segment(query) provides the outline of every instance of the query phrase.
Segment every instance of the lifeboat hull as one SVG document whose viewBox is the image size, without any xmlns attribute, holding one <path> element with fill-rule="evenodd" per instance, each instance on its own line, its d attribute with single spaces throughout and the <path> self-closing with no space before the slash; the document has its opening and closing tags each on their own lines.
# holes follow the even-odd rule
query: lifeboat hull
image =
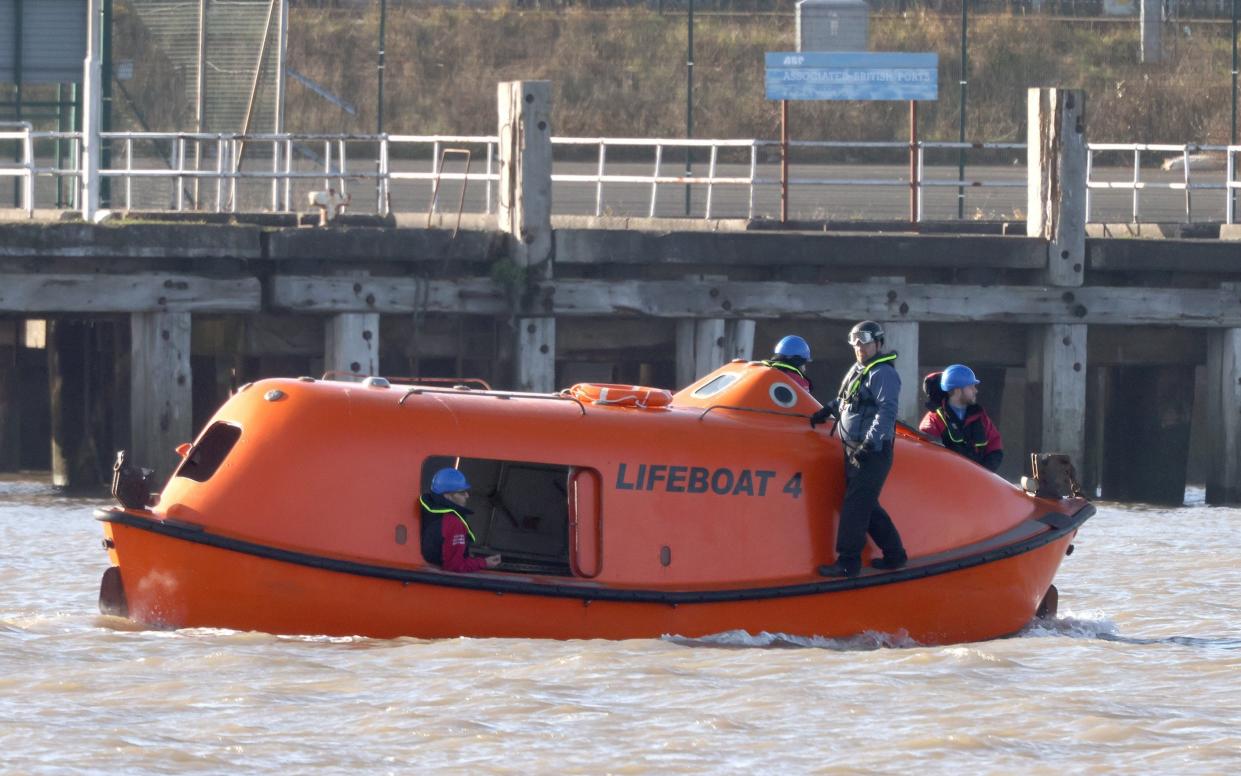
<svg viewBox="0 0 1241 776">
<path fill-rule="evenodd" d="M 498 637 L 576 639 L 629 639 L 675 635 L 697 637 L 734 630 L 832 638 L 879 632 L 929 645 L 984 640 L 1014 633 L 1031 621 L 1078 527 L 1094 510 L 1086 503 L 1072 515 L 1050 514 L 1045 521 L 969 554 L 949 553 L 894 572 L 865 571 L 862 577 L 755 589 L 701 589 L 675 592 L 605 588 L 573 580 L 553 581 L 531 576 L 490 573 L 457 575 L 353 563 L 235 541 L 121 510 L 100 511 L 113 563 L 120 568 L 126 615 L 153 628 L 220 627 L 288 634 L 357 635 L 381 638 Z"/>
<path fill-rule="evenodd" d="M 873 631 L 933 644 L 1011 635 L 1033 618 L 1078 527 L 1094 510 L 1084 499 L 1032 495 L 909 429 L 901 427 L 882 501 L 901 534 L 909 566 L 884 572 L 867 567 L 858 578 L 825 579 L 816 569 L 833 560 L 846 474 L 844 449 L 828 428 L 806 422 L 820 406 L 802 387 L 762 363 L 733 362 L 673 395 L 641 386 L 600 386 L 553 395 L 394 385 L 374 377 L 360 384 L 310 380 L 268 380 L 241 389 L 219 410 L 193 444 L 179 450 L 184 459 L 153 505 L 101 512 L 111 565 L 101 586 L 101 609 L 157 627 L 218 627 L 286 634 L 439 637 L 645 638 L 671 634 L 694 638 L 734 630 L 837 638 Z M 422 554 L 420 499 L 438 470 L 451 465 L 468 477 L 472 549 L 501 557 L 498 569 L 469 574 L 445 573 Z M 878 548 L 866 546 L 862 561 L 874 559 Z"/>
</svg>

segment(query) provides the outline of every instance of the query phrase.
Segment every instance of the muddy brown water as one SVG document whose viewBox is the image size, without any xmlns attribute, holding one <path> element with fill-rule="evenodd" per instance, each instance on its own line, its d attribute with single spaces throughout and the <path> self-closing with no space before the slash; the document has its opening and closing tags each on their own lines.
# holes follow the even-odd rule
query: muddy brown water
<svg viewBox="0 0 1241 776">
<path fill-rule="evenodd" d="M 949 647 L 921 647 L 897 636 L 873 634 L 845 641 L 732 632 L 708 638 L 621 641 L 447 640 L 282 637 L 220 630 L 151 631 L 96 613 L 97 584 L 107 561 L 91 511 L 103 501 L 64 498 L 36 480 L 0 480 L 0 771 L 7 773 L 407 773 L 428 770 L 492 773 L 913 773 L 1129 773 L 1224 774 L 1241 772 L 1241 509 L 1205 507 L 1200 490 L 1187 493 L 1189 506 L 1173 509 L 1105 504 L 1084 527 L 1059 576 L 1060 614 L 1007 639 Z"/>
</svg>

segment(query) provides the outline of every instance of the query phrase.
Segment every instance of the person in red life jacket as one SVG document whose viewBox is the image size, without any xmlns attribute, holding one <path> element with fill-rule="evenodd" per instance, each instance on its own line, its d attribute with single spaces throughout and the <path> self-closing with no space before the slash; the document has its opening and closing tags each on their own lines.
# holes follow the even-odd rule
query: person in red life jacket
<svg viewBox="0 0 1241 776">
<path fill-rule="evenodd" d="M 495 554 L 484 557 L 468 557 L 468 551 L 476 541 L 465 517 L 473 512 L 466 507 L 470 486 L 463 473 L 453 468 L 442 468 L 432 478 L 431 489 L 420 498 L 421 514 L 421 548 L 425 560 L 453 572 L 471 572 L 499 566 L 501 555 Z"/>
<path fill-rule="evenodd" d="M 811 360 L 810 348 L 807 343 L 802 337 L 795 335 L 789 335 L 782 338 L 777 344 L 771 357 L 760 363 L 783 373 L 808 392 L 812 391 L 812 382 L 805 376 L 804 368 Z"/>
<path fill-rule="evenodd" d="M 919 430 L 928 435 L 940 438 L 946 448 L 960 453 L 993 472 L 997 471 L 1003 460 L 1002 440 L 999 431 L 977 399 L 979 381 L 970 367 L 960 364 L 952 364 L 941 373 L 933 373 L 924 378 L 924 388 L 928 397 L 926 404 L 928 411 L 919 424 Z"/>
</svg>

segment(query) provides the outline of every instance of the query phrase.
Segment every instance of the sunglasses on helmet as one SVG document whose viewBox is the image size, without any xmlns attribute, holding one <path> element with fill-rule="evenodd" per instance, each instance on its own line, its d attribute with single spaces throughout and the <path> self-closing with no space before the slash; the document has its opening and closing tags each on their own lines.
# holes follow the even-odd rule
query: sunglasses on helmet
<svg viewBox="0 0 1241 776">
<path fill-rule="evenodd" d="M 863 331 L 854 332 L 850 333 L 848 340 L 850 345 L 861 345 L 870 344 L 876 340 L 870 331 L 863 330 Z"/>
</svg>

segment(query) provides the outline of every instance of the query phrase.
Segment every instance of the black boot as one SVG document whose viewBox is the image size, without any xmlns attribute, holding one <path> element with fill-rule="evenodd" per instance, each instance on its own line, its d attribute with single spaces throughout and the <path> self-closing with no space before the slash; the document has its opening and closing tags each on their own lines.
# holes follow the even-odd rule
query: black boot
<svg viewBox="0 0 1241 776">
<path fill-rule="evenodd" d="M 901 550 L 893 553 L 885 553 L 882 557 L 872 560 L 870 565 L 874 568 L 882 570 L 893 570 L 901 568 L 907 564 L 908 558 L 905 551 Z"/>
<path fill-rule="evenodd" d="M 821 576 L 828 577 L 848 577 L 850 578 L 858 576 L 860 572 L 860 564 L 845 564 L 838 562 L 833 564 L 819 566 L 818 572 Z"/>
</svg>

